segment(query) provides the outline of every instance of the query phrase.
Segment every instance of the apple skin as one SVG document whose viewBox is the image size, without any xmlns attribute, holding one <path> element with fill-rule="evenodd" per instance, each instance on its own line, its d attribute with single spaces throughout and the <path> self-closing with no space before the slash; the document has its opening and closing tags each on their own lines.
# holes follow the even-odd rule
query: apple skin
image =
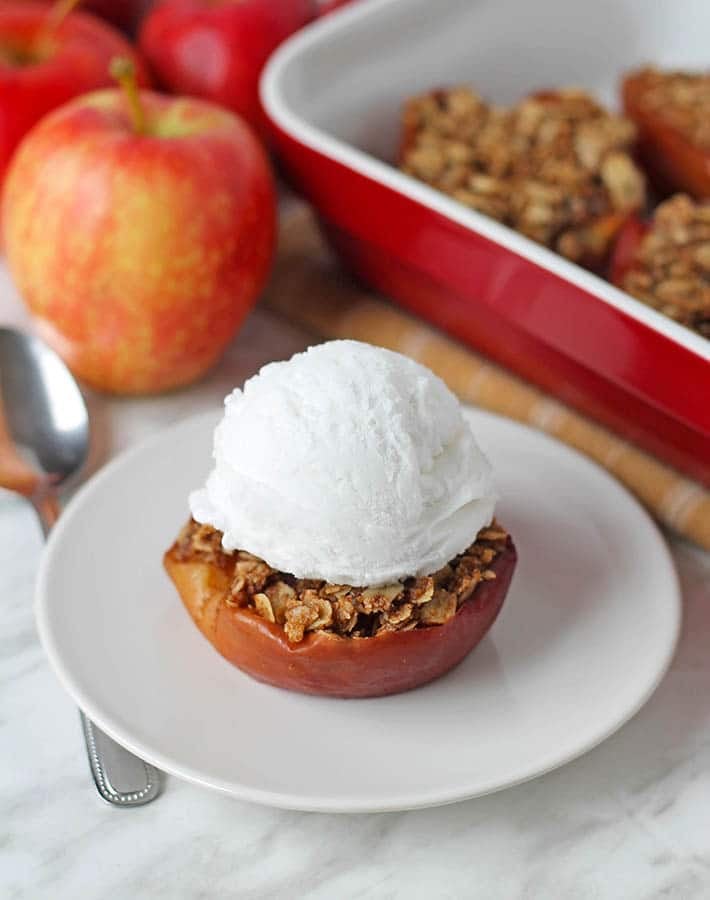
<svg viewBox="0 0 710 900">
<path fill-rule="evenodd" d="M 188 0 L 164 0 L 149 11 L 142 23 L 139 38 L 140 48 L 160 83 L 169 90 L 212 100 L 242 115 L 265 137 L 268 133 L 267 121 L 259 100 L 258 87 L 261 70 L 272 51 L 291 34 L 316 17 L 317 9 L 313 0 Z"/>
<path fill-rule="evenodd" d="M 23 54 L 29 53 L 45 24 L 48 11 L 47 4 L 30 2 L 0 3 L 0 183 L 16 146 L 29 129 L 45 114 L 76 96 L 113 83 L 109 73 L 109 63 L 114 56 L 127 56 L 134 61 L 141 84 L 148 84 L 146 70 L 135 51 L 124 37 L 109 25 L 89 14 L 78 12 L 71 12 L 58 27 L 50 44 L 40 51 L 40 58 L 20 65 L 7 63 L 8 50 Z"/>
<path fill-rule="evenodd" d="M 142 16 L 150 5 L 150 0 L 86 0 L 84 7 L 100 17 L 109 21 L 121 29 L 130 33 L 134 32 Z"/>
<path fill-rule="evenodd" d="M 82 380 L 104 391 L 132 394 L 160 392 L 193 381 L 215 363 L 257 298 L 269 270 L 275 243 L 276 202 L 272 174 L 263 148 L 245 123 L 229 112 L 204 101 L 141 92 L 149 134 L 135 133 L 124 95 L 115 89 L 79 97 L 47 116 L 21 143 L 8 172 L 1 209 L 7 261 L 15 283 L 36 321 L 38 333 L 53 346 Z"/>
<path fill-rule="evenodd" d="M 328 15 L 348 5 L 354 1 L 352 0 L 324 0 L 319 4 L 318 15 L 320 17 Z"/>
</svg>

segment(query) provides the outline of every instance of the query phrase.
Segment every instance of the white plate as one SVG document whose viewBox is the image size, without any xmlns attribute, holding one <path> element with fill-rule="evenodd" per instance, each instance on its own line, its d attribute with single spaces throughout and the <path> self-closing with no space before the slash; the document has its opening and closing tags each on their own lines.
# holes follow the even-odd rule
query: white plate
<svg viewBox="0 0 710 900">
<path fill-rule="evenodd" d="M 675 573 L 663 540 L 641 507 L 606 473 L 575 452 L 530 429 L 479 411 L 469 412 L 479 441 L 494 461 L 502 499 L 498 515 L 515 537 L 520 558 L 512 589 L 493 631 L 456 670 L 433 684 L 402 695 L 370 700 L 336 700 L 301 696 L 256 683 L 221 658 L 191 623 L 161 565 L 161 556 L 187 517 L 186 493 L 202 481 L 209 467 L 213 415 L 187 420 L 115 460 L 85 486 L 68 507 L 51 536 L 38 579 L 36 611 L 41 640 L 59 678 L 78 704 L 111 736 L 165 771 L 249 800 L 280 807 L 325 811 L 379 811 L 430 806 L 484 794 L 539 775 L 591 749 L 631 717 L 650 696 L 671 661 L 679 629 L 680 601 Z"/>
</svg>

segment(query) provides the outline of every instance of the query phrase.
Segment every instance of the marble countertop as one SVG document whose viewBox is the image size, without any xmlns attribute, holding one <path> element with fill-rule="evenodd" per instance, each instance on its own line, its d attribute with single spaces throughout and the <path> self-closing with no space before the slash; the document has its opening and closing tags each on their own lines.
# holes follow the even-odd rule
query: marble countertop
<svg viewBox="0 0 710 900">
<path fill-rule="evenodd" d="M 39 530 L 28 504 L 0 491 L 0 595 L 2 599 L 0 673 L 0 895 L 4 898 L 111 898 L 324 898 L 504 898 L 508 900 L 624 898 L 708 898 L 710 885 L 710 556 L 681 543 L 672 546 L 683 584 L 685 615 L 683 633 L 672 669 L 644 709 L 617 734 L 579 760 L 534 781 L 494 795 L 446 807 L 413 812 L 355 816 L 303 814 L 256 807 L 168 777 L 161 799 L 135 811 L 114 810 L 99 801 L 90 779 L 76 710 L 50 671 L 37 641 L 32 614 L 33 583 L 42 547 Z M 87 395 L 95 431 L 90 470 L 136 440 L 181 417 L 218 404 L 225 393 L 269 359 L 287 356 L 309 343 L 307 335 L 260 311 L 254 313 L 217 370 L 199 386 L 162 398 L 119 400 Z M 0 320 L 23 322 L 4 272 L 0 271 Z"/>
</svg>

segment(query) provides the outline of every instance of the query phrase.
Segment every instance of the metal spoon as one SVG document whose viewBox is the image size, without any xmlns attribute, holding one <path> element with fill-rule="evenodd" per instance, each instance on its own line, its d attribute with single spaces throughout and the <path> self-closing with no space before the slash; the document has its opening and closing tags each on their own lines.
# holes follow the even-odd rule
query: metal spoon
<svg viewBox="0 0 710 900">
<path fill-rule="evenodd" d="M 33 503 L 46 538 L 59 513 L 58 490 L 85 464 L 89 443 L 89 417 L 83 398 L 73 377 L 57 355 L 36 338 L 9 328 L 0 328 L 0 486 L 20 493 Z M 144 762 L 109 738 L 81 712 L 82 726 L 91 770 L 99 795 L 110 804 L 122 807 L 142 805 L 154 799 L 160 791 L 160 774 L 154 767 Z"/>
</svg>

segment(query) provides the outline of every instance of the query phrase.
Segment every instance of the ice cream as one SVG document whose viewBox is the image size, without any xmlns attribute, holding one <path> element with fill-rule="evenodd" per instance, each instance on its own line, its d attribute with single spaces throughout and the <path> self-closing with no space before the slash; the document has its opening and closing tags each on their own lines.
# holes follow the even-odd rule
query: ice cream
<svg viewBox="0 0 710 900">
<path fill-rule="evenodd" d="M 214 434 L 214 467 L 204 488 L 191 493 L 190 506 L 195 519 L 222 531 L 225 550 L 245 549 L 281 571 L 340 584 L 379 586 L 411 576 L 432 573 L 471 544 L 479 530 L 492 520 L 495 502 L 490 465 L 478 447 L 456 399 L 441 380 L 423 366 L 399 354 L 354 341 L 334 341 L 311 348 L 286 362 L 271 363 L 225 399 L 225 414 Z"/>
</svg>

